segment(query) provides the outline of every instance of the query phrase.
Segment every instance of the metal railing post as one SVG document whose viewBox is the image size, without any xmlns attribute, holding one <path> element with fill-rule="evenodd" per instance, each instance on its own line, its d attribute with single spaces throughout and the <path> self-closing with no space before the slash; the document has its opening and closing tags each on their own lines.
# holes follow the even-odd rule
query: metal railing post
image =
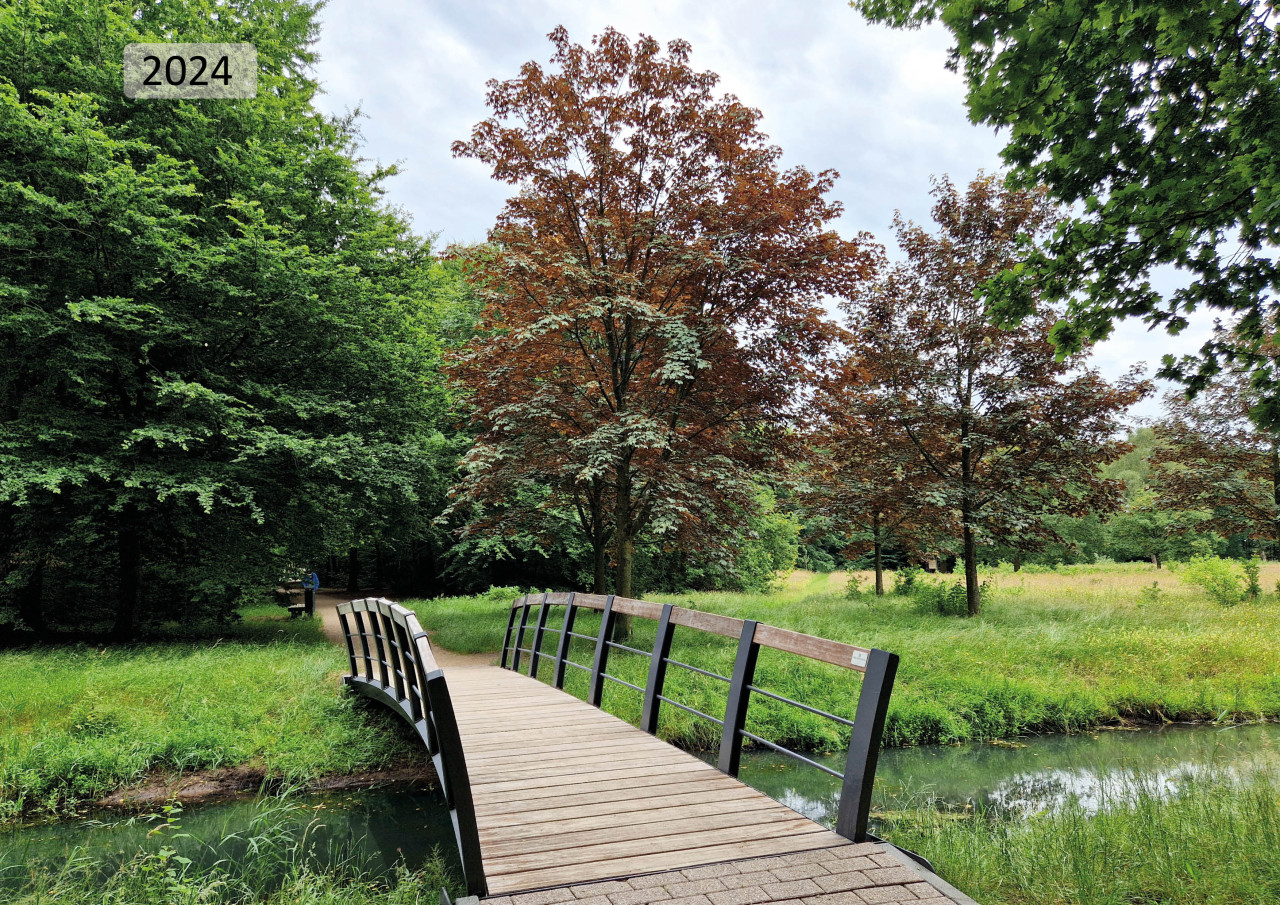
<svg viewBox="0 0 1280 905">
<path fill-rule="evenodd" d="M 516 616 L 517 606 L 520 601 L 518 600 L 513 602 L 509 610 L 509 616 L 503 643 L 500 662 L 500 667 L 505 669 L 508 665 L 508 661 L 511 637 Z"/>
<path fill-rule="evenodd" d="M 651 734 L 657 734 L 660 702 L 659 698 L 662 693 L 674 629 L 671 619 L 672 605 L 664 604 L 657 627 L 654 646 L 648 676 L 639 728 Z"/>
<path fill-rule="evenodd" d="M 886 716 L 899 659 L 896 654 L 873 648 L 869 656 L 852 729 L 835 831 L 854 842 L 866 841 L 868 819 L 876 770 Z"/>
<path fill-rule="evenodd" d="M 388 672 L 388 662 L 386 648 L 384 641 L 381 612 L 376 605 L 370 610 L 368 598 L 365 602 L 365 610 L 368 617 L 368 621 L 374 640 L 377 652 L 379 675 L 381 683 L 384 687 L 390 687 Z"/>
<path fill-rule="evenodd" d="M 343 633 L 348 653 L 351 673 L 353 675 L 358 675 L 357 662 L 349 619 L 347 614 L 339 609 L 338 614 L 341 629 Z"/>
<path fill-rule="evenodd" d="M 399 646 L 396 636 L 392 613 L 380 600 L 376 604 L 383 629 L 383 633 L 388 652 L 387 661 L 396 697 L 402 701 L 406 698 L 402 675 L 403 669 L 399 654 Z M 390 652 L 395 651 L 394 657 Z"/>
<path fill-rule="evenodd" d="M 519 673 L 520 669 L 520 662 L 529 612 L 531 607 L 528 594 L 526 595 L 521 610 L 521 615 L 513 651 L 512 664 L 512 670 Z"/>
<path fill-rule="evenodd" d="M 372 659 L 363 612 L 356 609 L 356 605 L 360 601 L 351 601 L 352 613 L 360 639 L 364 665 L 364 677 L 373 679 L 373 670 Z"/>
<path fill-rule="evenodd" d="M 718 769 L 731 776 L 738 776 L 742 743 L 742 731 L 745 727 L 750 698 L 749 686 L 753 681 L 759 646 L 754 640 L 757 623 L 752 620 L 744 620 L 727 702 L 719 755 Z"/>
<path fill-rule="evenodd" d="M 531 647 L 529 674 L 531 678 L 536 678 L 540 655 L 540 651 L 543 641 L 549 609 L 548 601 L 550 593 L 544 593 L 541 601 L 539 614 Z"/>
<path fill-rule="evenodd" d="M 602 613 L 600 631 L 597 638 L 588 691 L 587 702 L 599 708 L 602 698 L 604 675 L 607 665 L 609 642 L 613 630 L 614 618 L 613 606 L 616 595 L 609 595 Z"/>
<path fill-rule="evenodd" d="M 572 638 L 570 634 L 574 625 L 576 613 L 576 593 L 570 593 L 566 606 L 566 611 L 562 625 L 561 634 L 557 648 L 553 677 L 553 688 L 562 689 L 564 684 L 566 666 Z"/>
</svg>

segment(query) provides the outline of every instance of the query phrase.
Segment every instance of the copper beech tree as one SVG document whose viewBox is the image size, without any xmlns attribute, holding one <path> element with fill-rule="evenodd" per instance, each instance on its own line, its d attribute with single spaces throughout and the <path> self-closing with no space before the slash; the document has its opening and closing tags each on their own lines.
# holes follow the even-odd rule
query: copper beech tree
<svg viewBox="0 0 1280 905">
<path fill-rule="evenodd" d="M 810 470 L 807 502 L 832 520 L 833 530 L 848 540 L 847 554 L 872 553 L 876 596 L 884 595 L 884 551 L 889 544 L 915 552 L 949 527 L 950 513 L 928 503 L 926 497 L 933 475 L 909 439 L 898 432 L 884 430 L 883 400 L 870 390 L 873 378 L 850 359 L 818 388 L 812 407 L 816 422 L 808 438 Z"/>
<path fill-rule="evenodd" d="M 1156 426 L 1157 443 L 1151 457 L 1158 504 L 1166 510 L 1204 510 L 1210 517 L 1197 528 L 1215 530 L 1225 536 L 1240 533 L 1267 544 L 1280 544 L 1280 430 L 1260 428 L 1252 416 L 1266 396 L 1252 385 L 1251 375 L 1242 369 L 1228 369 L 1191 401 L 1183 394 L 1171 394 L 1165 398 L 1166 418 Z"/>
<path fill-rule="evenodd" d="M 1112 385 L 1085 366 L 1082 353 L 1059 361 L 1047 337 L 1056 315 L 1042 305 L 1017 328 L 1003 331 L 986 318 L 981 291 L 987 281 L 1017 264 L 1020 236 L 1033 237 L 1052 227 L 1057 215 L 1042 193 L 1009 190 L 994 177 L 979 177 L 962 193 L 946 178 L 934 183 L 936 234 L 897 218 L 895 224 L 905 260 L 862 283 L 843 306 L 849 316 L 851 366 L 862 379 L 856 389 L 863 402 L 874 400 L 883 440 L 909 446 L 930 477 L 920 500 L 953 513 L 962 539 L 969 614 L 981 611 L 976 552 L 981 537 L 1024 548 L 1051 533 L 1041 518 L 1052 511 L 1075 515 L 1112 512 L 1122 499 L 1118 483 L 1102 479 L 1098 467 L 1123 453 L 1117 416 L 1150 390 L 1134 373 Z"/>
<path fill-rule="evenodd" d="M 533 474 L 555 486 L 548 500 L 577 505 L 597 544 L 608 543 L 616 566 L 614 593 L 631 595 L 634 545 L 646 533 L 711 547 L 755 504 L 752 484 L 779 454 L 804 388 L 822 367 L 836 331 L 823 317 L 822 298 L 849 292 L 873 263 L 859 242 L 843 240 L 825 225 L 841 211 L 827 196 L 837 173 L 779 168 L 781 153 L 758 128 L 759 112 L 714 91 L 718 77 L 689 67 L 689 44 L 641 37 L 634 43 L 610 28 L 583 48 L 557 27 L 550 69 L 527 62 L 516 79 L 488 83 L 492 114 L 452 150 L 491 166 L 495 178 L 516 187 L 490 234 L 490 256 L 477 276 L 488 303 L 477 338 L 454 363 L 454 373 L 470 398 L 479 434 L 456 492 L 476 516 L 515 483 Z"/>
</svg>

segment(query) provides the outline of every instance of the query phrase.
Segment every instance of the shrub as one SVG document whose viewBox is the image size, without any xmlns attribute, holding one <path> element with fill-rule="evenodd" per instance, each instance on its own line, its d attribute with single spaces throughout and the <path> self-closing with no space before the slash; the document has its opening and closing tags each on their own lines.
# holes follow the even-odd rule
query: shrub
<svg viewBox="0 0 1280 905">
<path fill-rule="evenodd" d="M 1260 574 L 1261 562 L 1256 556 L 1246 561 L 1243 565 L 1246 586 L 1244 592 L 1246 597 L 1251 600 L 1257 600 L 1262 594 L 1260 583 Z"/>
<path fill-rule="evenodd" d="M 919 566 L 912 565 L 899 569 L 895 574 L 894 585 L 892 590 L 893 594 L 901 596 L 909 596 L 913 594 L 919 585 L 919 579 L 924 573 Z"/>
<path fill-rule="evenodd" d="M 967 595 L 965 585 L 960 582 L 952 584 L 943 583 L 933 584 L 922 584 L 915 596 L 924 611 L 947 616 L 959 616 L 968 614 Z"/>
<path fill-rule="evenodd" d="M 863 592 L 859 576 L 851 571 L 847 573 L 847 579 L 844 588 L 843 594 L 846 599 L 861 599 Z"/>
<path fill-rule="evenodd" d="M 1140 593 L 1141 600 L 1145 603 L 1153 604 L 1158 602 L 1162 593 L 1157 581 L 1153 581 L 1150 586 L 1144 586 Z"/>
<path fill-rule="evenodd" d="M 1235 606 L 1244 599 L 1245 591 L 1241 577 L 1234 563 L 1215 556 L 1198 555 L 1187 561 L 1179 570 L 1180 576 L 1185 580 L 1201 588 L 1216 603 L 1225 607 Z"/>
</svg>

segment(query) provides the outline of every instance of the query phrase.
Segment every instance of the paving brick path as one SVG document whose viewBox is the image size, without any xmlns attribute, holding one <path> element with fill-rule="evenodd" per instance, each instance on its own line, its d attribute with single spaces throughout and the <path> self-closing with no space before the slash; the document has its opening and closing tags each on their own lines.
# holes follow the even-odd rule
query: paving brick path
<svg viewBox="0 0 1280 905">
<path fill-rule="evenodd" d="M 930 905 L 976 905 L 974 901 L 883 844 L 849 844 L 790 854 L 732 861 L 617 880 L 578 884 L 479 900 L 479 905 L 727 905 L 889 905 L 924 902 Z M 470 905 L 478 900 L 461 900 L 457 905 Z"/>
</svg>

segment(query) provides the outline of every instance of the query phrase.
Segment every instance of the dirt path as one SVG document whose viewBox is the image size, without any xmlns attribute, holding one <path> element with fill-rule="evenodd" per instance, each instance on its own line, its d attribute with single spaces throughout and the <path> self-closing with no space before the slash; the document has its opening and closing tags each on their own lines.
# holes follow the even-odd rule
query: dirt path
<svg viewBox="0 0 1280 905">
<path fill-rule="evenodd" d="M 390 592 L 373 588 L 360 590 L 354 593 L 343 590 L 321 588 L 316 594 L 316 614 L 321 617 L 324 634 L 336 644 L 346 645 L 336 611 L 337 604 L 359 598 L 388 596 Z M 435 643 L 433 634 L 429 633 L 433 651 L 440 666 L 447 668 L 468 668 L 493 666 L 499 657 L 498 652 L 474 654 L 458 653 L 444 649 Z"/>
</svg>

